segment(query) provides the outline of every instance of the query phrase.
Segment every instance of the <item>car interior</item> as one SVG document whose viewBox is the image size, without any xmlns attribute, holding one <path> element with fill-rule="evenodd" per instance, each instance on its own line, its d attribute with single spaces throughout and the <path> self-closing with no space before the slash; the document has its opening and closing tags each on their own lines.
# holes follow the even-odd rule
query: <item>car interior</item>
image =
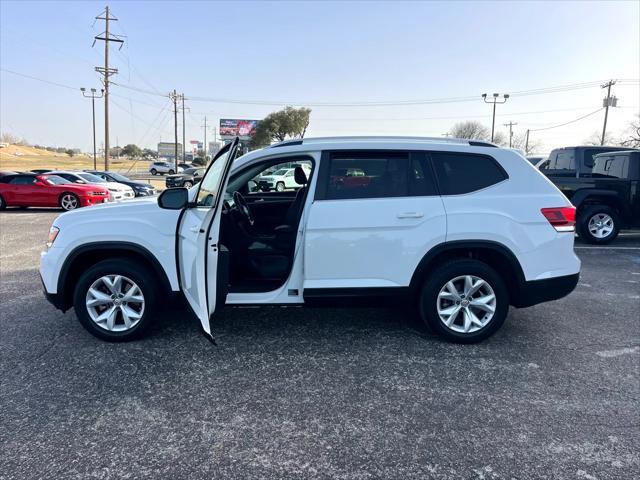
<svg viewBox="0 0 640 480">
<path fill-rule="evenodd" d="M 290 157 L 252 165 L 231 176 L 228 185 L 223 205 L 220 232 L 220 244 L 226 246 L 229 251 L 229 292 L 265 292 L 277 289 L 284 284 L 290 273 L 293 263 L 298 226 L 302 216 L 304 203 L 307 195 L 307 187 L 313 173 L 313 160 L 309 157 Z M 296 188 L 291 188 L 278 192 L 274 189 L 267 191 L 258 187 L 260 176 L 270 173 L 276 168 L 294 168 Z"/>
</svg>

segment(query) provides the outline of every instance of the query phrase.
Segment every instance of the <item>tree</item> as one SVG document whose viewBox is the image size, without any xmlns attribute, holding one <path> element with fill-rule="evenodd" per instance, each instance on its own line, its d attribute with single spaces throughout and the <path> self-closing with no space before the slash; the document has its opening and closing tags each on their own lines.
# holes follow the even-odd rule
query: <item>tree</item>
<svg viewBox="0 0 640 480">
<path fill-rule="evenodd" d="M 65 150 L 65 152 L 69 157 L 73 157 L 75 155 L 75 151 L 73 149 L 69 148 Z"/>
<path fill-rule="evenodd" d="M 455 124 L 451 130 L 452 136 L 458 138 L 479 140 L 486 141 L 490 140 L 490 130 L 479 122 L 475 121 L 463 121 Z"/>
<path fill-rule="evenodd" d="M 151 149 L 147 148 L 144 148 L 142 152 L 142 156 L 145 158 L 157 158 L 157 152 Z"/>
<path fill-rule="evenodd" d="M 593 145 L 597 146 L 601 145 L 602 134 L 598 131 L 594 131 L 590 136 L 586 138 L 583 142 L 586 145 Z M 605 135 L 604 145 L 617 146 L 621 144 L 620 140 L 616 139 L 611 133 L 607 132 Z"/>
<path fill-rule="evenodd" d="M 638 115 L 636 120 L 631 121 L 628 127 L 623 134 L 623 137 L 621 141 L 621 145 L 627 147 L 640 148 L 640 115 Z"/>
<path fill-rule="evenodd" d="M 127 144 L 122 149 L 121 153 L 126 156 L 130 158 L 137 158 L 141 156 L 142 155 L 142 151 L 137 145 L 133 144 Z"/>
<path fill-rule="evenodd" d="M 514 134 L 512 142 L 512 147 L 520 150 L 524 151 L 527 156 L 537 152 L 542 148 L 542 143 L 538 140 L 532 139 L 530 136 L 528 145 L 526 139 L 526 133 L 519 134 Z"/>
<path fill-rule="evenodd" d="M 257 124 L 256 133 L 251 142 L 251 149 L 260 148 L 268 145 L 274 141 L 283 141 L 289 138 L 303 138 L 309 124 L 309 120 L 311 109 L 305 108 L 296 108 L 288 106 L 285 109 L 269 114 Z"/>
</svg>

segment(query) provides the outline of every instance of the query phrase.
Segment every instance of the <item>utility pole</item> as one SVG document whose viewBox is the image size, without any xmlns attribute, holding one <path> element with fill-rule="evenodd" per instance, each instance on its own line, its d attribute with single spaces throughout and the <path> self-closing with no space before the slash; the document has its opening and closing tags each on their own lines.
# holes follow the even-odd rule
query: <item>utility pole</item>
<svg viewBox="0 0 640 480">
<path fill-rule="evenodd" d="M 95 99 L 104 97 L 104 89 L 101 89 L 101 93 L 99 97 L 96 94 L 97 89 L 93 88 L 90 89 L 91 93 L 90 95 L 86 94 L 86 88 L 82 87 L 81 90 L 84 97 L 92 99 L 92 114 L 93 136 L 93 166 L 94 170 L 97 170 L 96 140 L 96 134 L 95 111 Z"/>
<path fill-rule="evenodd" d="M 186 160 L 186 136 L 185 131 L 186 133 L 185 120 L 185 98 L 184 93 L 180 95 L 182 102 L 182 141 L 183 139 L 182 146 L 182 157 L 184 163 Z"/>
<path fill-rule="evenodd" d="M 601 145 L 604 145 L 608 115 L 609 106 L 617 106 L 617 98 L 611 96 L 611 88 L 617 81 L 611 80 L 605 84 L 600 87 L 607 88 L 607 97 L 603 101 L 605 108 L 605 113 L 604 122 L 601 140 Z"/>
<path fill-rule="evenodd" d="M 528 128 L 526 132 L 525 149 L 525 154 L 529 154 L 528 153 L 529 135 L 530 131 Z"/>
<path fill-rule="evenodd" d="M 204 128 L 204 142 L 203 144 L 204 158 L 206 164 L 207 152 L 207 119 L 205 115 L 204 120 L 204 125 L 201 127 Z"/>
<path fill-rule="evenodd" d="M 511 121 L 508 123 L 503 125 L 509 127 L 509 148 L 512 148 L 512 142 L 513 132 L 512 127 L 518 124 Z"/>
<path fill-rule="evenodd" d="M 104 41 L 105 51 L 104 57 L 105 59 L 104 67 L 95 67 L 95 70 L 103 75 L 105 109 L 104 107 L 105 121 L 105 143 L 104 153 L 105 171 L 109 171 L 109 104 L 108 100 L 109 96 L 109 77 L 119 72 L 116 68 L 109 68 L 109 42 L 115 42 L 120 43 L 120 49 L 125 41 L 118 36 L 109 32 L 109 22 L 119 20 L 111 15 L 109 7 L 106 6 L 104 12 L 95 18 L 98 20 L 105 20 L 105 32 L 94 37 L 93 46 L 97 40 Z"/>
<path fill-rule="evenodd" d="M 493 105 L 492 127 L 491 134 L 491 141 L 494 142 L 495 120 L 496 108 L 496 104 L 502 104 L 506 103 L 507 99 L 509 98 L 509 94 L 503 94 L 503 101 L 498 101 L 499 93 L 493 93 L 493 99 L 487 102 L 487 95 L 485 92 L 482 96 L 485 103 L 492 103 Z"/>
<path fill-rule="evenodd" d="M 177 102 L 180 96 L 177 93 L 175 89 L 170 95 L 171 100 L 173 101 L 174 107 L 174 139 L 175 169 L 175 173 L 178 173 L 178 134 L 177 111 Z"/>
</svg>

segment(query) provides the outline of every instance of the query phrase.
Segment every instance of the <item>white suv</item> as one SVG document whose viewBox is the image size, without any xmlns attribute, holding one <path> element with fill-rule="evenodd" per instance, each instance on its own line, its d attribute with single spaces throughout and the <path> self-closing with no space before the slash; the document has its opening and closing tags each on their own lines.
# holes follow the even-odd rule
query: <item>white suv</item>
<svg viewBox="0 0 640 480">
<path fill-rule="evenodd" d="M 40 271 L 48 300 L 63 311 L 73 306 L 80 321 L 95 336 L 111 341 L 126 340 L 139 336 L 157 316 L 162 300 L 173 294 L 184 295 L 207 335 L 211 337 L 211 318 L 222 305 L 302 305 L 394 302 L 415 307 L 428 327 L 448 340 L 466 343 L 477 342 L 493 334 L 504 322 L 510 306 L 523 307 L 563 297 L 575 289 L 581 265 L 573 250 L 575 209 L 562 193 L 520 154 L 490 144 L 465 140 L 393 137 L 311 138 L 288 141 L 236 158 L 238 140 L 226 145 L 210 164 L 201 182 L 190 189 L 178 188 L 164 191 L 158 198 L 144 198 L 121 204 L 109 204 L 62 214 L 51 226 L 47 251 L 42 253 Z M 266 192 L 249 188 L 253 178 L 281 163 L 308 161 L 313 166 L 308 176 L 301 167 L 295 168 L 296 191 Z"/>
<path fill-rule="evenodd" d="M 176 173 L 175 163 L 170 162 L 166 161 L 155 161 L 150 164 L 149 168 L 149 172 L 153 175 L 161 174 L 162 175 L 167 174 L 172 175 Z M 178 165 L 177 173 L 183 173 L 183 168 Z"/>
</svg>

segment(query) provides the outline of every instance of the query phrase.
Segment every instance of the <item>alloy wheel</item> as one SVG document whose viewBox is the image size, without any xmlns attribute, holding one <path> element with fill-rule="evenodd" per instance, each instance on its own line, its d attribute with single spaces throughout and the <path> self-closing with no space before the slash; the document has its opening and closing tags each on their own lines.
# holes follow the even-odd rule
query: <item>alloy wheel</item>
<svg viewBox="0 0 640 480">
<path fill-rule="evenodd" d="M 72 210 L 78 208 L 78 200 L 76 196 L 72 194 L 66 194 L 62 196 L 61 201 L 61 207 L 65 210 Z"/>
<path fill-rule="evenodd" d="M 103 276 L 94 281 L 87 291 L 85 304 L 91 320 L 100 328 L 113 332 L 122 332 L 134 328 L 139 322 L 144 314 L 145 304 L 144 296 L 138 285 L 130 279 L 122 275 L 113 274 Z"/>
<path fill-rule="evenodd" d="M 496 308 L 496 296 L 490 284 L 480 277 L 472 275 L 464 275 L 453 278 L 441 288 L 437 298 L 437 311 L 440 319 L 445 327 L 455 332 L 467 334 L 476 332 L 489 324 L 493 318 Z"/>
<path fill-rule="evenodd" d="M 607 237 L 613 233 L 614 229 L 614 223 L 613 218 L 609 215 L 605 213 L 597 213 L 590 218 L 588 224 L 588 230 L 592 236 L 598 239 L 602 239 Z"/>
</svg>

